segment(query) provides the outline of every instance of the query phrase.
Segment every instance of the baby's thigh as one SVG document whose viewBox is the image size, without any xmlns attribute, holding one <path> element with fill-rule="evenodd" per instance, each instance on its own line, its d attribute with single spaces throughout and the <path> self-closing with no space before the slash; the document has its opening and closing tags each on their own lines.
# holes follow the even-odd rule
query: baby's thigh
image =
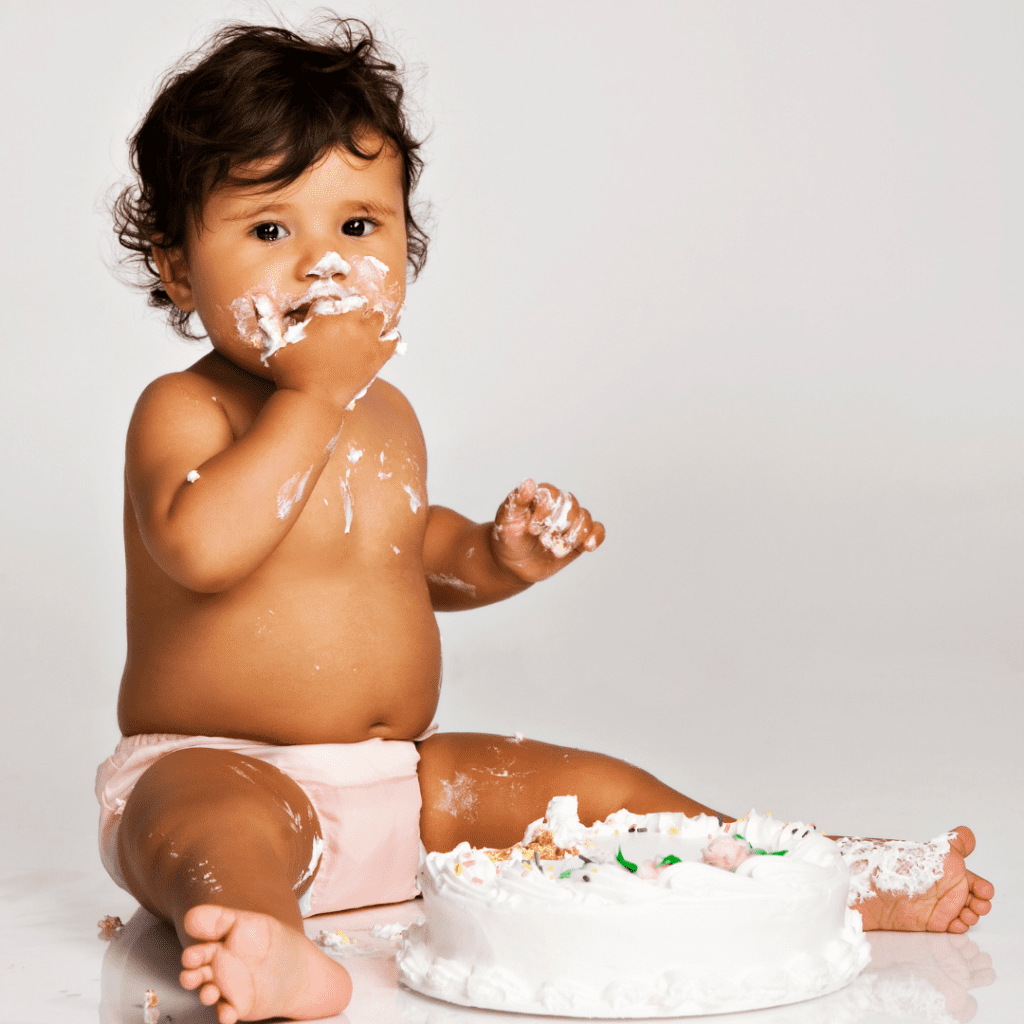
<svg viewBox="0 0 1024 1024">
<path fill-rule="evenodd" d="M 422 799 L 421 838 L 428 851 L 449 850 L 463 840 L 475 846 L 504 848 L 522 840 L 526 826 L 544 815 L 549 799 L 561 795 L 577 795 L 580 821 L 590 824 L 622 807 L 647 774 L 623 761 L 600 754 L 524 739 L 477 733 L 438 733 L 419 743 L 419 776 Z"/>
<path fill-rule="evenodd" d="M 299 877 L 310 862 L 314 840 L 321 835 L 317 815 L 304 791 L 295 781 L 268 763 L 233 751 L 194 747 L 167 753 L 144 772 L 125 803 L 118 832 L 118 857 L 123 876 L 133 894 L 150 910 L 168 916 L 158 893 L 167 892 L 171 876 L 189 871 L 204 861 L 213 864 L 248 860 L 255 849 L 278 866 L 284 875 Z"/>
</svg>

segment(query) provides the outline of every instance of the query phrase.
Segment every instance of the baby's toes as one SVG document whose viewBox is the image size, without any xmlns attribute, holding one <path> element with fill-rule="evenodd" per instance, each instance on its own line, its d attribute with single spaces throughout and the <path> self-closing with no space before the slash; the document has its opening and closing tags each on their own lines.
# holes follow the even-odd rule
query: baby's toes
<svg viewBox="0 0 1024 1024">
<path fill-rule="evenodd" d="M 962 856 L 967 857 L 973 852 L 976 846 L 976 839 L 971 829 L 966 826 L 957 826 L 953 831 L 956 835 L 950 843 L 951 848 Z"/>
<path fill-rule="evenodd" d="M 971 872 L 967 872 L 972 896 L 984 902 L 989 903 L 995 894 L 994 887 L 989 881 Z"/>
<path fill-rule="evenodd" d="M 210 964 L 217 952 L 223 946 L 218 942 L 211 942 L 207 943 L 198 943 L 189 946 L 182 950 L 181 960 L 183 967 L 187 969 L 196 969 Z"/>
<path fill-rule="evenodd" d="M 990 901 L 986 899 L 982 899 L 972 896 L 968 898 L 967 907 L 974 913 L 980 917 L 989 913 L 992 905 Z"/>
<path fill-rule="evenodd" d="M 187 970 L 183 970 L 179 975 L 179 979 L 183 988 L 190 990 L 198 988 L 202 984 L 211 982 L 213 978 L 212 966 L 204 965 L 195 969 Z"/>
<path fill-rule="evenodd" d="M 202 986 L 199 991 L 199 997 L 201 1002 L 207 1006 L 212 1006 L 220 1000 L 221 996 L 221 992 L 218 986 L 211 982 Z"/>
<path fill-rule="evenodd" d="M 979 915 L 973 911 L 970 907 L 966 906 L 959 912 L 958 919 L 961 921 L 969 927 L 970 927 L 978 923 Z"/>
</svg>

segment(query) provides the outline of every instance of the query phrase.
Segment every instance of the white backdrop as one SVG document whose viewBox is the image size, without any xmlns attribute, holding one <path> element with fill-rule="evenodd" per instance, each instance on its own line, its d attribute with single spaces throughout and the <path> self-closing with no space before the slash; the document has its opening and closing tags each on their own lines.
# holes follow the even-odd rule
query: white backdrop
<svg viewBox="0 0 1024 1024">
<path fill-rule="evenodd" d="M 570 487 L 608 526 L 607 545 L 551 582 L 508 604 L 442 619 L 446 658 L 441 727 L 510 732 L 604 750 L 645 765 L 691 795 L 738 814 L 753 806 L 836 830 L 924 838 L 966 820 L 990 850 L 1017 835 L 1001 817 L 1023 783 L 1018 748 L 1024 660 L 1022 253 L 1022 7 L 1006 2 L 518 2 L 351 2 L 344 12 L 373 19 L 412 66 L 415 100 L 431 133 L 421 196 L 433 204 L 433 248 L 402 325 L 410 353 L 386 372 L 418 409 L 429 444 L 431 499 L 484 519 L 526 474 Z M 3 402 L 3 702 L 6 723 L 0 770 L 15 841 L 2 843 L 4 871 L 95 864 L 93 769 L 117 741 L 114 709 L 123 653 L 122 439 L 135 398 L 150 379 L 193 362 L 205 349 L 178 341 L 107 269 L 109 228 L 102 197 L 125 171 L 125 142 L 165 68 L 222 19 L 265 20 L 267 7 L 216 0 L 51 5 L 3 3 Z M 300 23 L 310 5 L 286 4 L 283 12 Z"/>
</svg>

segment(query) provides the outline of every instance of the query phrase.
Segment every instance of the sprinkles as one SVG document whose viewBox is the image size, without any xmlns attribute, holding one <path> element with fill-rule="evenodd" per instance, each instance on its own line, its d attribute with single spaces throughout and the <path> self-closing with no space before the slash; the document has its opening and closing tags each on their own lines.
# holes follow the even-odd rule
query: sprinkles
<svg viewBox="0 0 1024 1024">
<path fill-rule="evenodd" d="M 638 869 L 638 865 L 627 860 L 623 855 L 620 844 L 616 857 L 617 862 L 632 873 L 636 873 Z"/>
</svg>

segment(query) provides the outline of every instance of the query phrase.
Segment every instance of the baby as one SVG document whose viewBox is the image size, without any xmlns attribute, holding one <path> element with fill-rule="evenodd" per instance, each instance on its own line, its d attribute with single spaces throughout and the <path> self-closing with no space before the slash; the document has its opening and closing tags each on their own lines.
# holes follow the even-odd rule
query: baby
<svg viewBox="0 0 1024 1024">
<path fill-rule="evenodd" d="M 350 1000 L 349 974 L 303 935 L 303 916 L 412 898 L 420 849 L 449 850 L 462 840 L 485 847 L 510 847 L 556 794 L 578 794 L 581 820 L 592 822 L 616 810 L 716 813 L 623 761 L 515 737 L 435 732 L 442 659 L 435 611 L 474 608 L 518 594 L 601 546 L 605 529 L 564 489 L 527 479 L 500 504 L 493 522 L 477 523 L 426 499 L 426 449 L 415 414 L 401 392 L 377 376 L 399 347 L 407 265 L 420 269 L 427 241 L 409 206 L 422 163 L 405 115 L 399 73 L 362 23 L 339 21 L 306 38 L 279 28 L 230 26 L 166 81 L 131 144 L 138 181 L 116 203 L 119 237 L 147 277 L 151 300 L 184 336 L 200 324 L 213 349 L 184 371 L 160 377 L 141 394 L 127 435 L 125 514 L 128 651 L 117 710 L 124 739 L 98 772 L 102 854 L 111 876 L 152 912 L 173 923 L 183 946 L 181 983 L 216 1008 L 221 1024 L 279 1016 L 305 1020 L 338 1013 Z M 964 868 L 974 837 L 963 827 L 951 836 L 930 888 L 917 895 L 869 888 L 860 906 L 867 927 L 963 932 L 990 908 L 993 887 Z"/>
</svg>

